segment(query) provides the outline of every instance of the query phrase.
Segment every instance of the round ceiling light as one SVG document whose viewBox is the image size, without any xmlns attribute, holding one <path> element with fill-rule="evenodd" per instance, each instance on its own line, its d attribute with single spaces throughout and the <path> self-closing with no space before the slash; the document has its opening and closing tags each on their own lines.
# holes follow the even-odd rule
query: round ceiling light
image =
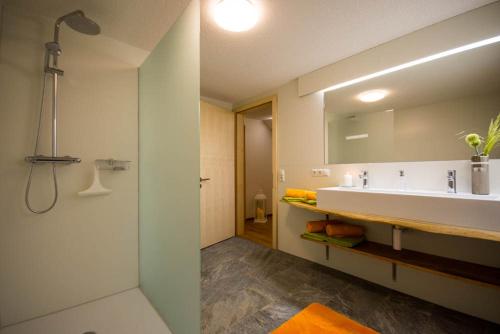
<svg viewBox="0 0 500 334">
<path fill-rule="evenodd" d="M 214 17 L 217 24 L 224 29 L 235 32 L 239 32 L 246 31 L 254 27 L 258 20 L 259 16 L 259 12 L 256 6 L 249 0 L 221 0 L 215 5 L 214 12 Z"/>
<path fill-rule="evenodd" d="M 380 89 L 374 89 L 376 90 L 371 90 L 360 93 L 357 97 L 360 101 L 367 103 L 374 102 L 378 101 L 384 98 L 388 95 L 388 91 Z"/>
</svg>

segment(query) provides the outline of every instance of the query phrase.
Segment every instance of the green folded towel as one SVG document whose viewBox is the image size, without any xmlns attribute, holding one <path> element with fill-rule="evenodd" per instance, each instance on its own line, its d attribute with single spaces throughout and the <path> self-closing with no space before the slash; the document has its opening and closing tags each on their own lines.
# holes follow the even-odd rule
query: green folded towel
<svg viewBox="0 0 500 334">
<path fill-rule="evenodd" d="M 282 199 L 287 202 L 300 202 L 305 203 L 311 205 L 316 205 L 317 201 L 315 200 L 308 200 L 305 198 L 290 197 L 284 196 Z"/>
<path fill-rule="evenodd" d="M 307 199 L 304 198 L 290 197 L 288 197 L 284 196 L 282 199 L 287 202 L 302 202 Z"/>
<path fill-rule="evenodd" d="M 311 233 L 307 232 L 302 235 L 302 236 L 307 239 L 318 241 L 322 241 L 338 245 L 344 247 L 352 248 L 353 247 L 359 244 L 364 241 L 365 237 L 359 237 L 351 238 L 345 237 L 341 238 L 337 237 L 330 237 L 325 233 Z"/>
</svg>

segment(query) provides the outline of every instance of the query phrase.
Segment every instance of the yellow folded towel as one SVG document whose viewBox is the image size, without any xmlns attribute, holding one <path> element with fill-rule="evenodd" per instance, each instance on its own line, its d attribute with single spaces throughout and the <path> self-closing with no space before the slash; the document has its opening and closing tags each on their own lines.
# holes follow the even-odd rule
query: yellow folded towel
<svg viewBox="0 0 500 334">
<path fill-rule="evenodd" d="M 315 191 L 306 191 L 306 196 L 307 200 L 317 200 L 317 196 Z"/>
<path fill-rule="evenodd" d="M 285 193 L 285 197 L 302 198 L 304 198 L 308 200 L 316 200 L 316 192 L 302 189 L 287 188 Z"/>
<path fill-rule="evenodd" d="M 286 190 L 285 197 L 304 198 L 306 198 L 306 190 L 290 188 L 287 188 Z"/>
</svg>

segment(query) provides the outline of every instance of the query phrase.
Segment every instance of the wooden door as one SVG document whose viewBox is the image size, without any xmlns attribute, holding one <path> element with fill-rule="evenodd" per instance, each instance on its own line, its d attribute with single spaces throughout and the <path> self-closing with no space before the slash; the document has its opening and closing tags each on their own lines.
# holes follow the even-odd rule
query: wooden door
<svg viewBox="0 0 500 334">
<path fill-rule="evenodd" d="M 231 237 L 235 235 L 235 178 L 234 174 L 235 168 L 234 142 L 235 132 L 234 126 L 235 122 L 234 113 L 201 100 L 200 107 L 200 145 L 201 171 L 200 178 L 209 179 L 201 182 L 200 196 L 201 202 L 200 212 L 201 216 L 201 247 L 203 248 Z"/>
</svg>

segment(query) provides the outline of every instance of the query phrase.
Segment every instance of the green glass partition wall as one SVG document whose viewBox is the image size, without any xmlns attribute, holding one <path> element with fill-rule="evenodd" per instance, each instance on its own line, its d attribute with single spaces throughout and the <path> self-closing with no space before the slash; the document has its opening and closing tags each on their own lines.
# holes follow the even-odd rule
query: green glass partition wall
<svg viewBox="0 0 500 334">
<path fill-rule="evenodd" d="M 199 109 L 200 87 L 200 15 L 199 0 L 192 0 L 184 12 L 155 48 L 139 70 L 139 187 L 140 287 L 174 334 L 195 334 L 200 332 L 200 258 L 199 199 Z"/>
</svg>

